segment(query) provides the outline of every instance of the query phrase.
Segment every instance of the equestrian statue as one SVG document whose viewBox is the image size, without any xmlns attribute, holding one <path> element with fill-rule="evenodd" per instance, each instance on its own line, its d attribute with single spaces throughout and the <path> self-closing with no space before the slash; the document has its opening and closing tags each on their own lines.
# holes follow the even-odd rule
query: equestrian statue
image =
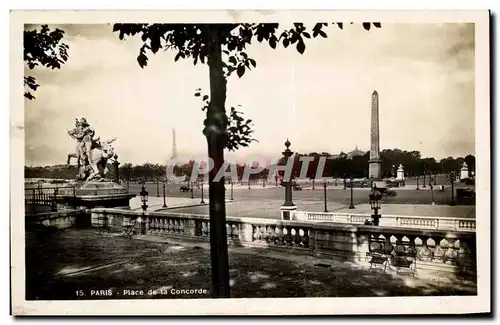
<svg viewBox="0 0 500 325">
<path fill-rule="evenodd" d="M 68 130 L 68 135 L 77 141 L 75 152 L 69 153 L 67 157 L 67 165 L 70 165 L 71 158 L 77 159 L 78 173 L 77 180 L 81 181 L 102 180 L 105 175 L 109 172 L 107 165 L 108 160 L 116 160 L 117 156 L 114 152 L 114 148 L 110 145 L 117 139 L 115 138 L 101 142 L 99 137 L 95 138 L 95 132 L 84 117 L 75 120 L 75 126 L 72 130 Z"/>
</svg>

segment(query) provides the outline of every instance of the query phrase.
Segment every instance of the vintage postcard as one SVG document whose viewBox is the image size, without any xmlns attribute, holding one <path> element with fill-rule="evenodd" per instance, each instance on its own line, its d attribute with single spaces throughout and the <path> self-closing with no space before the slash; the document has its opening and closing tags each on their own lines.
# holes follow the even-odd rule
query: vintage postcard
<svg viewBox="0 0 500 325">
<path fill-rule="evenodd" d="M 482 11 L 11 11 L 11 286 L 13 315 L 334 315 L 490 313 L 490 85 L 490 12 Z"/>
</svg>

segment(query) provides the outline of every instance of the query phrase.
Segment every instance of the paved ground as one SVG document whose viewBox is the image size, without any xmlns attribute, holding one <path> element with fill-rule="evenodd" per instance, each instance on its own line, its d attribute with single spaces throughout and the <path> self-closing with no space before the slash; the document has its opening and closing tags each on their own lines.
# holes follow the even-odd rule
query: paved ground
<svg viewBox="0 0 500 325">
<path fill-rule="evenodd" d="M 448 186 L 444 192 L 434 191 L 430 191 L 428 186 L 418 191 L 414 189 L 414 185 L 408 184 L 407 188 L 395 189 L 397 195 L 393 196 L 384 196 L 382 200 L 382 204 L 388 203 L 395 204 L 430 204 L 434 201 L 435 205 L 449 205 L 451 202 L 451 188 Z M 233 186 L 233 198 L 237 200 L 248 200 L 252 201 L 264 199 L 269 199 L 284 200 L 284 188 L 275 186 L 262 188 L 262 185 L 252 185 L 250 190 L 247 185 L 240 187 L 237 191 Z M 321 185 L 315 186 L 315 190 L 312 190 L 312 184 L 303 185 L 303 191 L 293 191 L 293 197 L 298 200 L 319 201 L 324 201 L 324 192 Z M 328 202 L 337 203 L 348 205 L 350 201 L 351 193 L 350 189 L 344 189 L 340 182 L 337 187 L 331 186 L 327 188 L 327 198 Z M 169 184 L 166 189 L 167 200 L 171 197 L 179 197 L 190 198 L 192 193 L 179 191 L 181 185 L 175 184 Z M 353 200 L 354 204 L 368 203 L 368 198 L 369 190 L 365 188 L 353 188 Z M 162 197 L 163 195 L 161 186 L 158 193 L 157 193 L 155 184 L 147 184 L 147 189 L 149 193 L 149 197 Z M 141 186 L 137 184 L 130 184 L 129 187 L 132 193 L 140 193 Z M 199 200 L 201 197 L 201 189 L 194 187 L 193 196 Z M 226 197 L 228 200 L 231 196 L 230 186 L 227 186 Z M 204 197 L 208 197 L 208 189 L 206 185 L 204 187 Z"/>
<path fill-rule="evenodd" d="M 440 206 L 424 205 L 384 204 L 382 204 L 381 214 L 400 215 L 429 216 L 475 218 L 475 206 L 450 206 L 442 205 Z M 280 207 L 284 202 L 280 200 L 264 199 L 251 201 L 247 200 L 237 200 L 226 203 L 226 216 L 280 219 Z M 349 205 L 333 202 L 328 202 L 327 208 L 329 212 L 371 214 L 372 212 L 370 205 L 365 203 L 356 205 L 354 209 L 348 209 Z M 324 212 L 324 203 L 320 201 L 295 200 L 298 210 L 314 212 Z M 209 206 L 194 206 L 185 208 L 177 208 L 170 210 L 171 212 L 201 214 L 209 215 Z"/>
<path fill-rule="evenodd" d="M 196 198 L 192 199 L 190 197 L 186 198 L 178 197 L 170 197 L 165 199 L 164 201 L 162 197 L 150 197 L 148 200 L 148 210 L 153 211 L 164 209 L 163 204 L 166 202 L 167 208 L 172 208 L 187 207 L 208 205 L 209 200 L 205 197 L 202 204 L 200 198 Z M 131 199 L 129 203 L 131 210 L 142 210 L 141 204 L 142 205 L 141 199 L 138 195 L 137 197 Z"/>
<path fill-rule="evenodd" d="M 26 299 L 74 300 L 82 299 L 187 298 L 210 298 L 211 273 L 209 252 L 204 244 L 196 245 L 152 242 L 138 239 L 131 240 L 120 237 L 99 237 L 95 230 L 71 230 L 57 232 L 49 235 L 26 233 Z M 314 259 L 300 256 L 246 248 L 230 249 L 230 272 L 231 294 L 233 298 L 288 297 L 353 297 L 388 296 L 471 295 L 477 292 L 475 283 L 467 280 L 458 280 L 453 277 L 420 276 L 416 278 L 371 270 L 366 267 L 345 262 Z M 189 294 L 177 290 L 202 290 Z M 158 294 L 154 296 L 147 294 L 149 290 L 155 290 Z M 144 295 L 129 295 L 134 291 L 141 291 Z"/>
</svg>

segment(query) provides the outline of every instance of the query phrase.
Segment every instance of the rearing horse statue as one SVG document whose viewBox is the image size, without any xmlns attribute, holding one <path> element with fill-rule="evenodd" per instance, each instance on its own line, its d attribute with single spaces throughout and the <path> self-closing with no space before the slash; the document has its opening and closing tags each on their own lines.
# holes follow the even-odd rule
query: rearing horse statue
<svg viewBox="0 0 500 325">
<path fill-rule="evenodd" d="M 100 178 L 105 175 L 109 172 L 107 165 L 108 160 L 115 158 L 115 154 L 114 149 L 110 144 L 116 140 L 114 137 L 113 139 L 106 141 L 101 142 L 100 146 L 92 148 L 90 151 L 88 159 L 89 163 L 88 165 L 82 164 L 79 160 L 79 167 L 81 175 L 84 168 L 83 175 L 78 178 L 84 179 L 88 181 L 98 178 Z M 78 152 L 68 154 L 68 158 L 67 163 L 70 164 L 71 158 L 75 158 L 79 159 L 81 157 Z M 99 171 L 102 170 L 102 173 Z M 78 151 L 78 145 L 77 148 Z"/>
</svg>

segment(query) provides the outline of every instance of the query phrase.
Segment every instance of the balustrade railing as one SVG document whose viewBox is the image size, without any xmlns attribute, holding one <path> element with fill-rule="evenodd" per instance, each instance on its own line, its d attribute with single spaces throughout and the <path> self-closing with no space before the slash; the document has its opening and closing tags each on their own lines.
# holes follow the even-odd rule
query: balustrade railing
<svg viewBox="0 0 500 325">
<path fill-rule="evenodd" d="M 336 255 L 358 261 L 366 261 L 372 241 L 385 241 L 390 250 L 387 254 L 394 256 L 401 245 L 412 247 L 417 251 L 416 257 L 419 264 L 449 267 L 475 271 L 476 245 L 476 235 L 473 227 L 467 232 L 466 227 L 471 227 L 472 221 L 457 221 L 455 225 L 462 230 L 419 229 L 404 217 L 398 223 L 406 227 L 357 225 L 342 223 L 327 223 L 273 220 L 269 219 L 226 217 L 226 228 L 228 243 L 232 245 L 298 249 L 313 254 L 325 254 Z M 209 216 L 177 213 L 155 212 L 146 212 L 143 216 L 142 212 L 114 209 L 92 209 L 92 220 L 97 219 L 104 214 L 115 220 L 112 224 L 119 227 L 120 221 L 132 215 L 141 215 L 141 220 L 146 226 L 137 225 L 137 233 L 145 229 L 145 234 L 164 236 L 177 236 L 207 241 L 210 236 Z M 343 219 L 358 222 L 364 216 L 358 215 L 349 215 Z M 429 227 L 435 227 L 438 221 L 424 217 Z"/>
<path fill-rule="evenodd" d="M 419 216 L 408 216 L 386 215 L 382 215 L 380 222 L 380 226 L 409 228 L 428 229 L 443 230 L 466 231 L 475 231 L 476 225 L 475 219 L 447 217 Z M 371 219 L 369 214 L 326 213 L 318 212 L 308 212 L 298 211 L 295 212 L 296 220 L 301 221 L 330 222 L 352 224 L 364 224 L 366 220 Z"/>
</svg>

